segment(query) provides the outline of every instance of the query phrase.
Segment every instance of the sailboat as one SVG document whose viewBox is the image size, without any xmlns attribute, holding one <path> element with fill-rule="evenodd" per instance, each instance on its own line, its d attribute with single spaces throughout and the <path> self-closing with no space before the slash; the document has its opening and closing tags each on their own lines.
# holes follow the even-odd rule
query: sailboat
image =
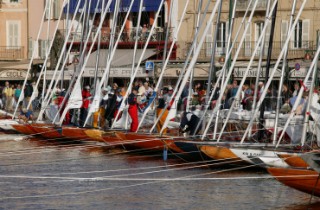
<svg viewBox="0 0 320 210">
<path fill-rule="evenodd" d="M 308 164 L 308 168 L 277 168 L 271 167 L 267 169 L 269 173 L 282 183 L 288 186 L 315 196 L 320 197 L 320 184 L 319 180 L 320 176 L 320 166 L 319 151 L 315 152 L 307 153 L 301 156 L 304 161 Z"/>
</svg>

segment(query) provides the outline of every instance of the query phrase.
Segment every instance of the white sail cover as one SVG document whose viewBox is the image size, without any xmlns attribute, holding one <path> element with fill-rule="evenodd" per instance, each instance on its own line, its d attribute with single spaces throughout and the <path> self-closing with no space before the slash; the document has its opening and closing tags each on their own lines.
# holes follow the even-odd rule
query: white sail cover
<svg viewBox="0 0 320 210">
<path fill-rule="evenodd" d="M 66 109 L 72 109 L 81 108 L 83 100 L 82 96 L 82 92 L 80 83 L 80 79 L 79 81 L 78 79 L 71 94 L 67 104 Z"/>
<path fill-rule="evenodd" d="M 311 115 L 315 123 L 314 122 L 315 128 L 315 133 L 317 137 L 317 144 L 320 145 L 320 127 L 319 123 L 320 117 L 320 112 L 319 95 L 315 93 L 314 93 L 311 101 L 310 112 Z"/>
<path fill-rule="evenodd" d="M 82 97 L 82 92 L 80 83 L 80 79 L 79 81 L 78 79 L 71 94 L 67 104 L 61 116 L 60 120 L 60 124 L 62 124 L 62 122 L 66 114 L 69 110 L 70 109 L 76 109 L 81 108 L 83 100 Z"/>
<path fill-rule="evenodd" d="M 98 80 L 96 87 L 95 95 L 93 100 L 91 104 L 90 103 L 89 114 L 91 114 L 99 110 L 100 101 L 101 97 L 101 85 L 100 87 L 99 82 Z"/>
</svg>

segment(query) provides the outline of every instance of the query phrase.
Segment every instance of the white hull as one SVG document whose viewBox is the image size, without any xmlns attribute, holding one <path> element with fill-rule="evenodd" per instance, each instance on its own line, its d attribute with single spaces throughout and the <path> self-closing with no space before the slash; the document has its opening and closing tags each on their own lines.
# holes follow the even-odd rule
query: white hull
<svg viewBox="0 0 320 210">
<path fill-rule="evenodd" d="M 252 164 L 262 166 L 282 167 L 286 168 L 290 166 L 282 160 L 282 159 L 277 156 L 278 152 L 267 150 L 259 149 L 239 148 L 230 148 L 231 151 L 240 158 L 245 161 Z"/>
<path fill-rule="evenodd" d="M 11 126 L 14 125 L 19 124 L 16 120 L 8 119 L 2 119 L 4 120 L 0 120 L 0 128 L 6 131 L 15 131 L 15 129 Z"/>
</svg>

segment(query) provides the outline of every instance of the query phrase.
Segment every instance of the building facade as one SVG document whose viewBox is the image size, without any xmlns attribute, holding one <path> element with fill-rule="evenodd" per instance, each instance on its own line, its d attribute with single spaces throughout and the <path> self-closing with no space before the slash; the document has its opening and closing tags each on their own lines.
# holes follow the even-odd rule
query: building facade
<svg viewBox="0 0 320 210">
<path fill-rule="evenodd" d="M 27 0 L 0 0 L 0 25 L 1 29 L 0 34 L 0 59 L 9 61 L 14 60 L 25 59 L 27 56 L 27 39 L 28 31 L 27 20 L 28 15 Z"/>
<path fill-rule="evenodd" d="M 249 21 L 249 16 L 253 10 L 253 4 L 249 5 L 250 0 L 237 0 L 234 22 L 231 35 L 231 40 L 234 44 L 232 51 L 232 56 L 240 48 L 239 55 L 237 61 L 242 64 L 236 65 L 234 70 L 239 76 L 244 69 L 243 62 L 248 62 L 253 54 L 258 41 L 259 36 L 261 35 L 264 24 L 268 2 L 268 0 L 260 0 L 256 8 L 253 13 L 253 18 L 246 33 L 244 33 L 245 25 Z M 317 37 L 320 26 L 319 25 L 320 5 L 318 0 L 308 1 L 307 2 L 290 39 L 288 52 L 289 70 L 294 70 L 296 64 L 300 65 L 301 69 L 305 70 L 310 63 L 309 61 L 312 57 L 317 45 Z M 232 0 L 222 1 L 222 9 L 220 21 L 217 27 L 217 19 L 215 18 L 208 33 L 207 32 L 205 42 L 202 46 L 200 54 L 198 58 L 200 62 L 206 63 L 210 62 L 213 47 L 215 30 L 218 26 L 216 45 L 216 64 L 220 57 L 226 56 L 227 44 L 230 28 L 230 21 L 231 13 L 234 1 Z M 289 28 L 289 24 L 293 2 L 293 0 L 287 1 L 283 0 L 279 0 L 278 5 L 273 42 L 272 56 L 272 60 L 275 61 L 283 48 L 284 44 Z M 189 2 L 187 15 L 183 23 L 178 43 L 177 58 L 184 60 L 191 45 L 196 29 L 196 24 L 198 16 L 198 12 L 199 0 Z M 254 60 L 258 61 L 261 54 L 262 53 L 264 62 L 269 48 L 270 24 L 265 32 L 266 36 L 264 43 L 259 45 L 257 51 L 254 55 Z M 294 21 L 303 1 L 297 0 L 297 3 L 294 16 Z M 207 2 L 202 0 L 201 15 L 204 15 Z M 208 13 L 210 14 L 216 1 L 210 1 Z M 208 14 L 202 24 L 204 25 L 201 30 L 208 24 Z M 243 24 L 242 21 L 244 15 L 248 7 L 248 13 Z M 244 42 L 240 46 L 240 39 L 244 34 Z M 240 36 L 236 39 L 236 34 L 239 29 Z M 274 0 L 270 0 L 271 6 Z M 265 47 L 262 52 L 262 45 Z M 257 69 L 257 65 L 253 70 Z"/>
</svg>

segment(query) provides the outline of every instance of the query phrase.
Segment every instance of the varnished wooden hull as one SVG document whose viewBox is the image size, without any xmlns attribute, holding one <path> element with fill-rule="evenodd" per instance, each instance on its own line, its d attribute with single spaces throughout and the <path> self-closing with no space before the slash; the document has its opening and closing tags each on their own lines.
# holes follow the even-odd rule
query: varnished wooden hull
<svg viewBox="0 0 320 210">
<path fill-rule="evenodd" d="M 208 145 L 202 145 L 204 146 L 200 146 L 200 150 L 207 156 L 215 160 L 218 160 L 227 162 L 231 164 L 239 164 L 243 165 L 243 164 L 247 165 L 248 163 L 245 161 L 244 161 L 236 155 L 228 148 L 224 146 Z"/>
<path fill-rule="evenodd" d="M 103 138 L 103 136 L 106 132 L 103 131 L 98 129 L 85 129 L 84 132 L 87 136 L 89 140 L 100 142 L 105 142 Z"/>
<path fill-rule="evenodd" d="M 63 136 L 69 139 L 73 139 L 81 141 L 86 141 L 90 140 L 88 136 L 85 132 L 87 130 L 86 128 L 72 127 L 63 126 L 62 129 L 62 136 Z"/>
<path fill-rule="evenodd" d="M 295 189 L 320 197 L 320 186 L 319 173 L 315 171 L 311 170 L 294 169 L 274 168 L 270 168 L 269 167 L 268 172 L 272 175 L 279 181 L 284 184 Z"/>
<path fill-rule="evenodd" d="M 12 125 L 13 128 L 18 132 L 22 134 L 29 135 L 37 135 L 37 133 L 30 124 L 15 124 L 17 125 Z"/>
<path fill-rule="evenodd" d="M 62 128 L 51 124 L 44 124 L 34 123 L 29 125 L 33 127 L 31 128 L 34 129 L 38 135 L 40 135 L 45 138 L 52 139 L 61 139 L 65 138 L 62 134 Z"/>
<path fill-rule="evenodd" d="M 295 154 L 292 155 L 288 154 L 278 154 L 279 157 L 283 159 L 286 163 L 292 167 L 299 168 L 308 168 L 309 166 L 299 155 Z"/>
<path fill-rule="evenodd" d="M 170 147 L 169 148 L 173 154 L 184 160 L 189 161 L 201 161 L 211 159 L 208 157 L 203 153 L 202 153 L 197 144 L 198 141 L 194 140 L 188 140 L 184 138 L 175 138 L 168 147 Z"/>
<path fill-rule="evenodd" d="M 158 137 L 153 135 L 141 134 L 133 133 L 115 132 L 115 135 L 122 141 L 119 141 L 124 147 L 128 149 L 135 148 L 145 149 L 151 151 L 163 151 L 164 147 L 167 144 L 162 140 L 167 138 Z"/>
</svg>

